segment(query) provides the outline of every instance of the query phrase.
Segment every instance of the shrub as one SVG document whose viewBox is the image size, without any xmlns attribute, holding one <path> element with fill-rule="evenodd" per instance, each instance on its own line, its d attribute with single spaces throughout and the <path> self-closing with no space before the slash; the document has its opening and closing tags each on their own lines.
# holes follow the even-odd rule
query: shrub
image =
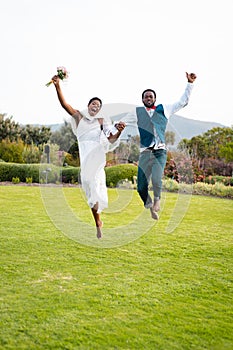
<svg viewBox="0 0 233 350">
<path fill-rule="evenodd" d="M 26 177 L 26 182 L 27 184 L 31 184 L 32 182 L 32 177 Z"/>
<path fill-rule="evenodd" d="M 189 156 L 181 152 L 168 152 L 168 156 L 164 172 L 164 174 L 167 178 L 171 178 L 177 180 L 177 182 L 193 183 L 194 179 L 194 166 Z"/>
<path fill-rule="evenodd" d="M 80 177 L 80 168 L 78 167 L 71 167 L 67 166 L 62 168 L 62 182 L 67 183 L 79 183 L 81 182 Z"/>
<path fill-rule="evenodd" d="M 20 179 L 17 177 L 13 177 L 12 179 L 12 183 L 15 184 L 16 184 L 20 183 Z"/>
<path fill-rule="evenodd" d="M 233 186 L 233 177 L 228 176 L 224 177 L 226 176 L 207 176 L 209 177 L 205 177 L 204 182 L 210 184 L 221 183 L 225 185 L 226 186 Z"/>
<path fill-rule="evenodd" d="M 26 182 L 26 178 L 32 178 L 32 182 L 38 183 L 41 182 L 43 183 L 46 182 L 46 172 L 47 174 L 47 182 L 51 183 L 55 183 L 60 180 L 61 176 L 61 172 L 59 167 L 54 166 L 50 164 L 26 164 L 6 163 L 0 163 L 0 181 L 12 181 L 12 177 L 18 177 L 21 182 Z"/>
<path fill-rule="evenodd" d="M 223 197 L 233 199 L 233 187 L 231 186 L 225 186 L 221 183 L 217 183 L 213 185 L 205 183 L 198 182 L 192 185 L 183 183 L 179 183 L 174 180 L 170 179 L 167 179 L 163 180 L 163 189 L 170 192 L 188 193 L 192 194 L 201 195 L 210 195 L 219 197 Z"/>
<path fill-rule="evenodd" d="M 233 189 L 224 185 L 224 184 L 218 182 L 213 185 L 212 184 L 212 189 L 211 194 L 215 196 L 225 197 L 229 197 L 227 196 L 230 195 L 231 191 L 233 194 Z"/>
<path fill-rule="evenodd" d="M 178 192 L 179 188 L 179 184 L 176 180 L 170 179 L 165 179 L 167 180 L 163 180 L 163 189 L 164 189 L 170 192 Z"/>
<path fill-rule="evenodd" d="M 22 155 L 24 147 L 24 145 L 22 141 L 15 142 L 11 142 L 7 140 L 2 140 L 0 143 L 0 158 L 6 162 L 22 163 L 24 162 L 23 159 Z"/>
<path fill-rule="evenodd" d="M 23 162 L 28 164 L 35 163 L 39 164 L 41 157 L 41 152 L 38 147 L 37 147 L 33 145 L 26 145 L 24 148 L 22 155 L 23 161 Z"/>
<path fill-rule="evenodd" d="M 65 153 L 64 162 L 64 164 L 66 164 L 73 167 L 79 167 L 80 163 L 79 158 L 74 158 L 72 154 L 68 153 Z"/>
<path fill-rule="evenodd" d="M 211 195 L 212 189 L 212 185 L 207 184 L 205 183 L 198 182 L 194 184 L 193 189 L 193 194 L 206 195 Z"/>
<path fill-rule="evenodd" d="M 203 169 L 206 175 L 213 175 L 230 176 L 232 175 L 233 165 L 232 163 L 227 164 L 226 162 L 221 159 L 207 158 L 205 158 L 204 163 Z"/>
<path fill-rule="evenodd" d="M 24 181 L 24 176 L 23 165 L 14 163 L 0 163 L 0 180 L 3 181 L 12 181 L 12 178 L 16 178 L 17 177 L 22 181 Z"/>
<path fill-rule="evenodd" d="M 0 181 L 11 181 L 15 183 L 21 182 L 32 183 L 54 183 L 58 184 L 62 182 L 75 184 L 80 183 L 80 168 L 74 167 L 60 167 L 50 164 L 18 164 L 14 163 L 0 162 Z M 226 186 L 218 180 L 215 184 L 210 184 L 203 182 L 198 182 L 194 184 L 187 184 L 183 182 L 178 183 L 178 182 L 172 179 L 163 179 L 163 190 L 171 192 L 188 193 L 203 195 L 211 195 L 233 199 L 233 186 Z M 108 187 L 114 187 L 118 186 L 124 188 L 129 188 L 136 189 L 136 183 L 137 167 L 131 164 L 122 164 L 116 166 L 106 167 L 106 182 Z"/>
<path fill-rule="evenodd" d="M 106 182 L 107 186 L 116 187 L 121 180 L 129 179 L 127 180 L 129 181 L 134 181 L 134 177 L 137 176 L 137 166 L 136 166 L 132 164 L 122 164 L 114 166 L 105 168 L 106 174 Z"/>
</svg>

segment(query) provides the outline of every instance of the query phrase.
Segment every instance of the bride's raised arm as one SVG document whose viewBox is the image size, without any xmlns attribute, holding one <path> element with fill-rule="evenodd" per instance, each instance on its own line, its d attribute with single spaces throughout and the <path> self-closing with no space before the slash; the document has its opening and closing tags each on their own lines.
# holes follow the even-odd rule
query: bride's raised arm
<svg viewBox="0 0 233 350">
<path fill-rule="evenodd" d="M 56 74 L 52 79 L 52 81 L 56 89 L 58 99 L 61 105 L 74 119 L 75 119 L 77 126 L 82 117 L 81 113 L 76 109 L 74 109 L 71 105 L 67 103 L 64 97 L 63 93 L 61 89 L 60 83 L 60 79 Z"/>
</svg>

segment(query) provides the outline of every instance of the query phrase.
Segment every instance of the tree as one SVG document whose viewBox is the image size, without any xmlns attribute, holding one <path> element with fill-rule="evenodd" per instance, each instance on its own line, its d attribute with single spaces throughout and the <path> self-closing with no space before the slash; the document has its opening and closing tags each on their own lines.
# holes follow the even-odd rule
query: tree
<svg viewBox="0 0 233 350">
<path fill-rule="evenodd" d="M 178 145 L 178 149 L 187 153 L 190 157 L 197 165 L 197 169 L 202 170 L 204 174 L 219 175 L 226 175 L 231 173 L 231 165 L 226 163 L 232 162 L 233 156 L 232 158 L 233 131 L 233 127 L 226 127 L 222 128 L 218 127 L 215 127 L 201 135 L 196 136 L 189 140 L 185 139 L 181 140 Z"/>
<path fill-rule="evenodd" d="M 8 141 L 13 142 L 18 140 L 20 136 L 20 127 L 18 123 L 16 123 L 12 120 L 13 116 L 9 117 L 6 117 L 6 114 L 0 114 L 0 142 L 3 140 L 7 139 Z"/>
<path fill-rule="evenodd" d="M 67 154 L 64 159 L 64 163 L 75 166 L 79 166 L 80 162 L 79 155 L 79 149 L 77 140 L 75 136 L 69 123 L 65 122 L 64 121 L 64 125 L 62 125 L 60 129 L 52 133 L 50 140 L 51 143 L 54 144 L 58 145 L 59 149 L 59 151 L 65 151 Z"/>
<path fill-rule="evenodd" d="M 226 161 L 227 162 L 233 162 L 233 142 L 228 143 L 227 145 L 220 147 L 219 153 Z"/>
<path fill-rule="evenodd" d="M 128 163 L 128 159 L 130 150 L 130 146 L 129 143 L 124 142 L 120 142 L 120 143 L 115 152 L 116 152 L 117 158 L 119 163 Z"/>
<path fill-rule="evenodd" d="M 21 138 L 25 144 L 29 145 L 33 144 L 37 146 L 43 145 L 47 143 L 49 140 L 52 133 L 50 127 L 43 126 L 39 127 L 40 126 L 35 126 L 27 124 L 25 127 L 22 127 L 21 132 Z"/>
<path fill-rule="evenodd" d="M 165 135 L 166 144 L 174 145 L 175 141 L 175 133 L 171 131 L 167 131 L 166 130 Z"/>
<path fill-rule="evenodd" d="M 195 158 L 199 160 L 203 160 L 205 158 L 222 159 L 222 152 L 219 151 L 225 147 L 231 142 L 233 142 L 233 128 L 229 128 L 225 127 L 226 128 L 215 127 L 201 135 L 196 136 L 189 140 L 185 139 L 181 140 L 178 145 L 178 149 L 188 151 L 189 155 L 193 158 Z M 230 148 L 226 148 L 225 150 L 226 152 Z"/>
<path fill-rule="evenodd" d="M 69 150 L 75 142 L 76 144 L 77 142 L 77 140 L 75 136 L 72 131 L 71 127 L 69 123 L 65 122 L 64 125 L 62 125 L 60 129 L 52 133 L 50 140 L 50 142 L 55 144 L 59 145 L 59 150 L 69 152 L 70 154 Z"/>
<path fill-rule="evenodd" d="M 128 162 L 131 163 L 138 162 L 139 158 L 140 152 L 139 146 L 137 144 L 133 143 L 132 145 L 131 143 L 130 151 L 128 159 Z"/>
<path fill-rule="evenodd" d="M 220 150 L 223 147 L 228 146 L 226 145 L 230 143 L 228 142 L 233 142 L 233 127 L 226 127 L 222 128 L 218 127 L 216 127 L 209 130 L 203 134 L 203 136 L 206 141 L 207 147 L 207 152 L 206 156 L 215 158 L 216 159 L 221 159 L 222 157 Z"/>
</svg>

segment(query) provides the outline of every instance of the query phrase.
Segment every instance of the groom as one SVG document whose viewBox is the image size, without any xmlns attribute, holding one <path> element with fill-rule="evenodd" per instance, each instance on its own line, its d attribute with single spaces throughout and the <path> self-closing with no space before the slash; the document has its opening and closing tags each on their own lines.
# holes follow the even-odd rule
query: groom
<svg viewBox="0 0 233 350">
<path fill-rule="evenodd" d="M 149 208 L 153 219 L 158 220 L 158 212 L 160 209 L 160 202 L 162 186 L 162 178 L 167 158 L 167 150 L 165 142 L 165 134 L 168 118 L 173 114 L 177 112 L 188 104 L 190 96 L 196 76 L 194 73 L 186 73 L 187 83 L 184 93 L 178 102 L 169 105 L 163 104 L 155 105 L 156 99 L 156 94 L 154 90 L 150 89 L 146 89 L 142 94 L 142 101 L 144 106 L 136 108 L 136 117 L 140 138 L 140 154 L 138 167 L 137 190 L 144 204 L 145 208 Z M 150 179 L 152 180 L 153 192 L 153 201 L 149 193 L 148 188 Z"/>
</svg>

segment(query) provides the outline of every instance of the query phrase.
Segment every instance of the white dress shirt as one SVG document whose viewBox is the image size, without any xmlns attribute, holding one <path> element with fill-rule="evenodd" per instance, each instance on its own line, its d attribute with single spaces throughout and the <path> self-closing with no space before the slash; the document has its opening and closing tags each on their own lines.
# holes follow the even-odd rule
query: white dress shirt
<svg viewBox="0 0 233 350">
<path fill-rule="evenodd" d="M 171 104 L 162 104 L 166 118 L 169 119 L 169 117 L 177 112 L 188 104 L 192 90 L 195 84 L 191 83 L 187 83 L 186 88 L 183 94 L 180 99 L 176 102 Z M 127 123 L 129 125 L 137 126 L 137 122 L 136 107 L 135 110 L 131 112 L 130 112 L 125 116 L 123 121 L 125 121 L 127 127 Z M 150 146 L 150 147 L 154 146 L 154 149 L 166 149 L 166 144 L 162 143 L 157 134 L 156 130 L 154 128 L 155 141 Z M 152 109 L 148 111 L 147 112 L 151 118 L 155 110 Z M 141 152 L 145 150 L 147 148 L 140 148 Z"/>
</svg>

